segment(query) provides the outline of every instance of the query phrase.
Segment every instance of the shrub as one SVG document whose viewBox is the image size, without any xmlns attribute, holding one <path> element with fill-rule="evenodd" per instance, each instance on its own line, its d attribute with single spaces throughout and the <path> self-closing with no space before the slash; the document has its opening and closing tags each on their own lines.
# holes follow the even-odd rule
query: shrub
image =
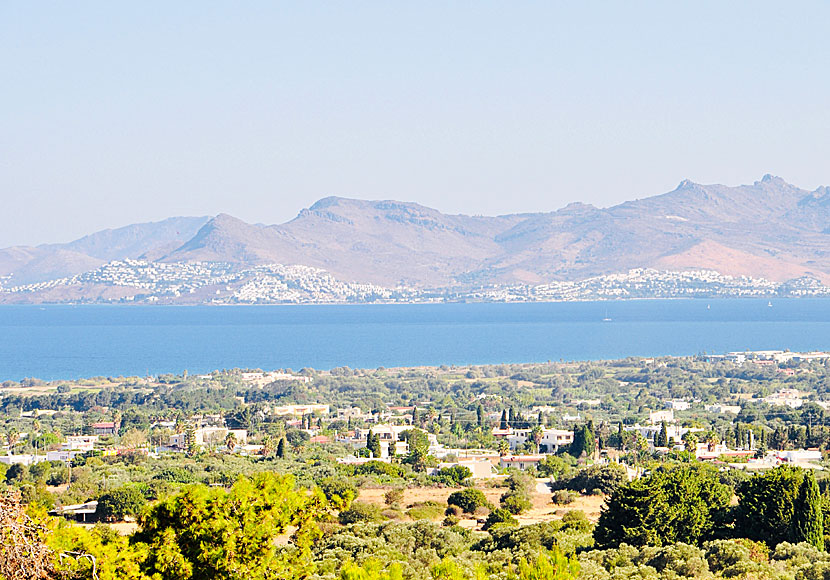
<svg viewBox="0 0 830 580">
<path fill-rule="evenodd" d="M 353 500 L 358 496 L 358 490 L 346 478 L 330 477 L 322 480 L 319 484 L 320 489 L 332 505 L 337 509 L 343 510 L 348 509 Z"/>
<path fill-rule="evenodd" d="M 402 501 L 404 494 L 404 490 L 400 488 L 394 488 L 385 492 L 384 497 L 385 504 L 389 506 L 393 506 L 397 505 Z"/>
<path fill-rule="evenodd" d="M 593 465 L 580 471 L 572 477 L 557 483 L 556 487 L 560 489 L 568 489 L 579 492 L 598 489 L 603 493 L 607 495 L 612 493 L 618 488 L 627 482 L 627 473 L 624 467 L 618 464 L 612 463 L 603 465 Z"/>
<path fill-rule="evenodd" d="M 353 502 L 349 509 L 340 512 L 339 517 L 340 524 L 346 525 L 361 522 L 366 522 L 370 523 L 382 521 L 382 514 L 380 508 L 376 505 L 363 502 Z"/>
<path fill-rule="evenodd" d="M 443 521 L 443 525 L 448 527 L 456 525 L 460 522 L 460 518 L 457 516 L 453 515 L 449 515 L 445 517 Z"/>
<path fill-rule="evenodd" d="M 501 508 L 493 510 L 488 516 L 482 529 L 486 531 L 496 525 L 513 526 L 518 526 L 518 522 L 508 510 Z"/>
<path fill-rule="evenodd" d="M 427 501 L 414 504 L 406 513 L 412 520 L 437 520 L 444 512 L 441 504 L 433 501 Z"/>
<path fill-rule="evenodd" d="M 467 513 L 475 513 L 476 509 L 480 507 L 488 507 L 489 503 L 484 495 L 480 490 L 472 488 L 466 488 L 466 489 L 454 492 L 448 497 L 447 504 L 457 506 Z"/>
<path fill-rule="evenodd" d="M 576 493 L 570 490 L 558 490 L 553 493 L 552 502 L 557 505 L 568 505 L 574 502 L 577 496 Z"/>
<path fill-rule="evenodd" d="M 459 486 L 464 485 L 465 481 L 472 477 L 472 472 L 468 467 L 460 465 L 455 465 L 440 470 L 431 477 L 433 481 L 450 486 Z"/>
<path fill-rule="evenodd" d="M 394 478 L 405 478 L 406 472 L 404 468 L 401 465 L 372 460 L 374 461 L 369 461 L 364 464 L 355 466 L 354 471 L 354 475 L 369 475 L 386 476 Z"/>
<path fill-rule="evenodd" d="M 591 529 L 592 525 L 585 513 L 581 510 L 570 510 L 562 516 L 563 529 L 570 529 L 583 532 Z"/>
<path fill-rule="evenodd" d="M 507 509 L 510 513 L 517 515 L 531 508 L 533 506 L 529 495 L 524 492 L 515 492 L 511 491 L 502 495 L 500 499 L 500 504 L 502 508 Z"/>
<path fill-rule="evenodd" d="M 168 467 L 170 468 L 165 468 L 155 475 L 153 479 L 175 483 L 187 484 L 196 482 L 196 476 L 190 471 L 180 467 Z"/>
<path fill-rule="evenodd" d="M 137 487 L 133 486 L 125 486 L 105 494 L 99 497 L 97 512 L 103 518 L 109 521 L 119 521 L 125 519 L 126 516 L 135 516 L 139 513 L 146 503 L 146 499 Z"/>
</svg>

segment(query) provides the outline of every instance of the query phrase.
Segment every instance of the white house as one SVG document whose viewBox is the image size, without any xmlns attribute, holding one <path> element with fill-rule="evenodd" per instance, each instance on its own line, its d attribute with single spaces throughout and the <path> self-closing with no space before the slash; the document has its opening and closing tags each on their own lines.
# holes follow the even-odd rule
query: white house
<svg viewBox="0 0 830 580">
<path fill-rule="evenodd" d="M 517 455 L 513 456 L 504 456 L 499 459 L 499 468 L 505 468 L 512 467 L 523 471 L 533 467 L 537 467 L 540 462 L 544 459 L 545 455 Z"/>
<path fill-rule="evenodd" d="M 690 402 L 682 400 L 672 400 L 666 401 L 664 403 L 665 408 L 675 411 L 684 411 L 689 409 L 691 405 Z"/>
<path fill-rule="evenodd" d="M 649 423 L 656 424 L 664 422 L 669 423 L 675 423 L 674 412 L 673 408 L 668 410 L 656 411 L 649 413 Z"/>
</svg>

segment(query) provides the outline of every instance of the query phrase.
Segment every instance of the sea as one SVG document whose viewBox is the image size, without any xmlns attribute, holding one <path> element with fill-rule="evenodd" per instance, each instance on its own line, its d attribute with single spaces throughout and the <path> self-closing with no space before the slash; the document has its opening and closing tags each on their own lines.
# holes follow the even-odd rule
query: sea
<svg viewBox="0 0 830 580">
<path fill-rule="evenodd" d="M 487 364 L 615 359 L 633 356 L 689 355 L 749 350 L 784 349 L 795 351 L 830 350 L 830 299 L 680 299 L 620 301 L 544 303 L 460 303 L 426 304 L 224 306 L 0 305 L 0 381 L 31 377 L 47 380 L 66 380 L 99 376 L 146 376 L 187 371 L 192 374 L 232 368 L 288 369 L 349 367 L 354 368 Z"/>
</svg>

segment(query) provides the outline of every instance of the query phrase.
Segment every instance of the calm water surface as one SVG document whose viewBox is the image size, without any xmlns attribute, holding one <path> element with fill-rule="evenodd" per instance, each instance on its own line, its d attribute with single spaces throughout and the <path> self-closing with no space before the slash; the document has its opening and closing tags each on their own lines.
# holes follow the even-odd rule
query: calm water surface
<svg viewBox="0 0 830 580">
<path fill-rule="evenodd" d="M 36 377 L 49 380 L 86 377 L 174 372 L 206 372 L 216 369 L 242 367 L 271 369 L 312 367 L 324 370 L 342 365 L 357 368 L 452 364 L 478 364 L 622 358 L 628 356 L 682 355 L 750 349 L 830 350 L 830 300 L 808 299 L 768 300 L 721 300 L 664 300 L 574 303 L 389 305 L 189 307 L 161 306 L 0 306 L 0 380 Z"/>
</svg>

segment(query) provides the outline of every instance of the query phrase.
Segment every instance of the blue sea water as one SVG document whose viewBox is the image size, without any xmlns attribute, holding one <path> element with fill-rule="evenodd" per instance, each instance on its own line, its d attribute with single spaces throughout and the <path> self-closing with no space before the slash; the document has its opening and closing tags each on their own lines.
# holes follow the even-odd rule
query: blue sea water
<svg viewBox="0 0 830 580">
<path fill-rule="evenodd" d="M 0 380 L 34 377 L 49 380 L 101 376 L 140 375 L 187 371 L 194 373 L 237 367 L 272 369 L 312 367 L 317 368 L 479 364 L 610 359 L 632 356 L 683 355 L 751 349 L 830 350 L 830 300 L 798 299 L 763 300 L 722 299 L 718 300 L 657 300 L 573 303 L 257 306 L 220 307 L 210 306 L 0 306 Z"/>
</svg>

